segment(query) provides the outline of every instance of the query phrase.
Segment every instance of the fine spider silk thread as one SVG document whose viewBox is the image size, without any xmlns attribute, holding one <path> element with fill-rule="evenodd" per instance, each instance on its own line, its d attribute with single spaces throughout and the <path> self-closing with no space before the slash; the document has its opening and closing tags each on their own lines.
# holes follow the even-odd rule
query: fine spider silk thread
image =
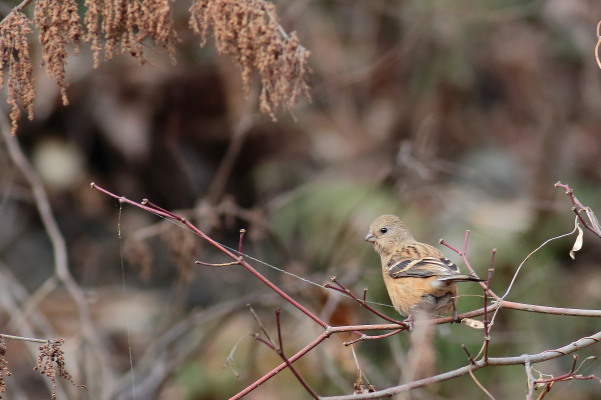
<svg viewBox="0 0 601 400">
<path fill-rule="evenodd" d="M 280 268 L 259 259 L 253 257 L 244 253 L 242 253 L 235 249 L 220 243 L 220 245 L 226 248 L 231 251 L 236 253 L 246 258 L 256 262 L 262 264 L 279 272 L 286 274 L 302 281 L 319 287 L 324 289 L 328 289 L 323 285 Z M 371 301 L 366 301 L 367 303 L 382 306 L 388 307 L 392 308 L 392 305 Z M 343 294 L 336 291 L 335 293 L 342 295 Z"/>
<path fill-rule="evenodd" d="M 216 242 L 225 248 L 243 257 L 263 265 L 277 271 L 288 275 L 294 278 L 304 282 L 327 290 L 327 288 L 323 285 L 283 269 L 275 266 L 257 258 L 251 256 L 238 250 L 218 242 Z M 156 215 L 165 220 L 172 223 L 181 228 L 189 230 L 186 226 L 174 220 L 155 214 Z M 365 301 L 370 304 L 386 307 L 392 308 L 392 305 L 373 301 Z M 336 291 L 329 291 L 344 296 L 343 294 Z M 195 232 L 190 231 L 198 236 Z"/>
<path fill-rule="evenodd" d="M 120 257 L 122 280 L 122 289 L 123 295 L 125 300 L 127 300 L 127 290 L 125 272 L 124 264 L 123 247 L 123 240 L 121 228 L 121 220 L 122 216 L 123 202 L 119 201 L 118 226 L 118 237 L 120 241 Z M 135 376 L 133 362 L 133 355 L 131 343 L 130 332 L 130 326 L 128 321 L 126 327 L 129 360 L 130 366 L 130 371 L 132 390 L 132 396 L 133 400 L 136 400 L 135 381 Z"/>
</svg>

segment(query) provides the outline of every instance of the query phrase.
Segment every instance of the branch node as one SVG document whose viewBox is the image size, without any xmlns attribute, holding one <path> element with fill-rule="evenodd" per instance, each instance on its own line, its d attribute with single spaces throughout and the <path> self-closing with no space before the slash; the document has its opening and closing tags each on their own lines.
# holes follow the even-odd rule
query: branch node
<svg viewBox="0 0 601 400">
<path fill-rule="evenodd" d="M 476 363 L 472 356 L 471 355 L 467 348 L 464 344 L 461 344 L 461 348 L 463 349 L 467 356 L 470 362 L 470 364 L 474 365 Z"/>
<path fill-rule="evenodd" d="M 241 253 L 242 253 L 243 247 L 243 239 L 246 232 L 246 230 L 244 229 L 240 229 L 239 232 L 239 241 L 238 252 Z"/>
</svg>

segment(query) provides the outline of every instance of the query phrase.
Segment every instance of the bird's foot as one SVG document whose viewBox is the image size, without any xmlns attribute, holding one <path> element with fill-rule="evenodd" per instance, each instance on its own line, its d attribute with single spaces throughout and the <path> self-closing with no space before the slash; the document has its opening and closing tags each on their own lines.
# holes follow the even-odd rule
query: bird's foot
<svg viewBox="0 0 601 400">
<path fill-rule="evenodd" d="M 454 309 L 453 312 L 453 321 L 451 322 L 457 323 L 461 323 L 461 318 L 459 318 L 458 313 L 456 309 Z"/>
<path fill-rule="evenodd" d="M 414 316 L 410 315 L 404 321 L 402 321 L 406 323 L 408 327 L 408 331 L 410 331 L 410 333 L 413 329 L 413 317 Z"/>
</svg>

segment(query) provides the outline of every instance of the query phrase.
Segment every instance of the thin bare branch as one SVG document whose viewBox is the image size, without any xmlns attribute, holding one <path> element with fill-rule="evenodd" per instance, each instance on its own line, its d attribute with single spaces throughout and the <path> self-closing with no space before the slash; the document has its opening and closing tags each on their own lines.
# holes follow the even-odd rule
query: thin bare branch
<svg viewBox="0 0 601 400">
<path fill-rule="evenodd" d="M 376 340 L 381 339 L 395 335 L 403 331 L 405 329 L 397 329 L 393 331 L 382 335 L 378 335 L 370 336 L 369 335 L 361 334 L 359 338 L 346 342 L 342 343 L 346 346 L 349 346 L 355 343 L 365 340 Z"/>
<path fill-rule="evenodd" d="M 11 136 L 8 122 L 4 113 L 0 113 L 0 129 L 10 156 L 14 164 L 18 167 L 30 186 L 33 193 L 36 207 L 43 225 L 48 235 L 52 246 L 54 259 L 54 272 L 58 279 L 65 287 L 76 304 L 83 334 L 90 343 L 101 367 L 107 386 L 113 383 L 114 377 L 107 356 L 105 339 L 101 337 L 93 325 L 87 300 L 83 291 L 72 276 L 68 263 L 68 259 L 66 243 L 56 221 L 43 183 L 25 156 L 20 147 L 16 137 Z"/>
<path fill-rule="evenodd" d="M 494 400 L 495 400 L 495 398 L 479 381 L 475 376 L 472 370 L 470 370 L 469 373 L 472 379 L 477 386 L 487 395 L 489 399 Z"/>
<path fill-rule="evenodd" d="M 389 330 L 393 332 L 377 336 L 369 336 L 362 334 L 359 340 L 366 340 L 391 336 L 406 328 L 406 323 L 388 318 L 366 304 L 366 293 L 364 289 L 362 299 L 354 295 L 334 278 L 331 279 L 334 285 L 328 284 L 326 287 L 349 296 L 362 306 L 391 323 L 372 325 L 328 326 L 325 322 L 285 293 L 247 263 L 243 255 L 237 255 L 208 236 L 182 217 L 154 205 L 148 207 L 149 201 L 142 204 L 134 202 L 124 197 L 118 196 L 91 183 L 92 187 L 120 201 L 143 209 L 170 220 L 179 222 L 203 238 L 234 261 L 223 265 L 232 265 L 238 263 L 291 304 L 323 327 L 324 331 L 303 348 L 290 357 L 282 356 L 285 361 L 230 399 L 240 399 L 257 388 L 277 374 L 308 353 L 333 334 L 345 332 L 356 332 Z M 492 296 L 496 301 L 489 305 L 487 300 L 482 309 L 472 311 L 459 315 L 462 319 L 475 317 L 504 308 L 523 311 L 562 315 L 572 315 L 594 317 L 601 317 L 601 310 L 588 310 L 551 307 L 511 302 L 502 299 L 491 290 L 492 268 L 490 268 L 488 280 L 482 284 L 488 295 Z M 492 365 L 506 365 L 523 364 L 526 360 L 525 356 L 517 357 L 493 358 L 488 357 L 478 360 L 463 368 L 374 393 L 373 397 L 330 397 L 334 399 L 374 398 L 453 378 Z M 600 341 L 601 332 L 559 349 L 548 351 L 527 357 L 532 362 L 540 362 L 561 356 Z M 463 249 L 460 253 L 471 273 L 473 272 L 465 253 L 470 232 L 466 232 Z M 453 321 L 453 316 L 429 320 L 430 324 L 441 324 Z M 272 341 L 268 342 L 262 339 L 276 350 L 281 348 Z M 278 342 L 282 340 L 280 331 L 278 331 Z M 494 260 L 494 251 L 491 264 Z"/>
<path fill-rule="evenodd" d="M 385 315 L 376 310 L 365 301 L 367 290 L 365 287 L 363 294 L 363 300 L 358 298 L 343 285 L 337 281 L 336 277 L 331 277 L 330 280 L 338 286 L 336 287 L 329 284 L 323 285 L 327 288 L 337 291 L 346 295 L 350 297 L 358 303 L 364 308 L 368 310 L 379 317 L 387 321 L 401 325 L 405 329 L 409 328 L 408 322 L 396 320 Z"/>
<path fill-rule="evenodd" d="M 278 294 L 325 329 L 329 325 L 322 320 L 314 313 L 309 310 L 278 287 L 251 266 L 246 260 L 242 259 L 211 238 L 184 218 L 176 215 L 170 212 L 163 211 L 153 207 L 149 207 L 143 204 L 137 203 L 126 198 L 115 194 L 91 182 L 90 186 L 94 189 L 98 190 L 122 202 L 133 205 L 137 207 L 148 211 L 168 219 L 180 222 L 192 231 L 215 247 L 220 251 L 237 262 L 240 260 L 240 265 Z"/>
<path fill-rule="evenodd" d="M 32 2 L 32 0 L 23 0 L 21 3 L 11 9 L 11 10 L 0 22 L 1 23 L 13 14 L 21 12 L 26 6 Z"/>
<path fill-rule="evenodd" d="M 283 348 L 283 343 L 281 331 L 281 323 L 280 319 L 281 309 L 277 308 L 275 312 L 276 316 L 276 324 L 278 336 L 278 344 L 277 346 L 268 335 L 266 340 L 256 335 L 254 339 L 266 345 L 278 354 L 282 359 L 288 368 L 293 374 L 299 382 L 305 389 L 314 399 L 318 399 L 319 397 L 308 384 L 292 364 L 292 362 L 285 356 Z M 263 333 L 267 335 L 267 333 L 262 326 Z M 256 318 L 256 315 L 253 310 L 253 314 Z"/>
<path fill-rule="evenodd" d="M 568 184 L 563 184 L 559 181 L 553 186 L 565 189 L 566 194 L 570 199 L 574 207 L 572 209 L 582 223 L 586 229 L 590 231 L 600 238 L 601 238 L 601 227 L 599 222 L 597 218 L 591 208 L 586 206 L 576 197 L 572 188 Z M 584 219 L 581 214 L 583 212 L 587 215 L 588 221 Z M 601 36 L 600 41 L 601 43 Z M 599 24 L 598 27 L 599 30 Z"/>
<path fill-rule="evenodd" d="M 427 378 L 414 381 L 401 385 L 370 393 L 358 395 L 328 396 L 319 398 L 322 400 L 351 400 L 376 399 L 414 389 L 451 379 L 468 374 L 472 371 L 491 366 L 516 365 L 524 364 L 528 362 L 532 364 L 543 362 L 569 354 L 576 352 L 597 343 L 601 342 L 601 332 L 597 332 L 596 334 L 582 338 L 559 348 L 551 350 L 546 350 L 540 353 L 532 354 L 527 354 L 519 356 L 490 358 L 486 363 L 484 360 L 477 360 L 475 364 L 466 366 L 450 371 Z"/>
<path fill-rule="evenodd" d="M 475 360 L 471 355 L 469 351 L 465 345 L 463 344 L 462 343 L 461 347 L 466 354 L 467 357 L 470 362 L 470 364 L 475 364 Z"/>
<path fill-rule="evenodd" d="M 0 337 L 2 337 L 6 339 L 9 339 L 23 341 L 37 343 L 48 343 L 49 340 L 47 339 L 32 338 L 19 336 L 4 334 L 0 334 Z"/>
<path fill-rule="evenodd" d="M 486 287 L 484 290 L 484 299 L 483 304 L 484 314 L 483 318 L 484 330 L 484 361 L 488 360 L 488 352 L 490 340 L 490 332 L 489 330 L 490 326 L 490 322 L 488 318 L 488 292 L 489 294 L 491 280 L 494 272 L 494 260 L 496 252 L 496 249 L 493 249 L 491 257 L 491 266 L 488 270 L 488 275 L 486 283 Z"/>
</svg>

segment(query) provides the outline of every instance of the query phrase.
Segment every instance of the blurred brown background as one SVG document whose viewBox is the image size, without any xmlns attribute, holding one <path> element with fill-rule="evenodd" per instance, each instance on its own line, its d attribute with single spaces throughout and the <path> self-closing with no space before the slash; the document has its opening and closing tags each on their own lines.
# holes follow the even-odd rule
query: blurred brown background
<svg viewBox="0 0 601 400">
<path fill-rule="evenodd" d="M 0 147 L 0 280 L 0 332 L 22 335 L 24 325 L 37 337 L 64 337 L 67 368 L 89 391 L 64 387 L 66 399 L 128 398 L 132 396 L 128 343 L 129 333 L 138 399 L 222 399 L 233 395 L 279 363 L 276 354 L 246 335 L 260 331 L 245 306 L 252 303 L 267 329 L 275 334 L 274 308 L 282 307 L 286 351 L 295 352 L 319 334 L 319 328 L 238 267 L 215 269 L 194 265 L 194 260 L 227 261 L 194 234 L 116 201 L 88 187 L 91 181 L 137 201 L 147 197 L 168 210 L 178 210 L 219 241 L 236 248 L 239 228 L 247 229 L 245 251 L 260 260 L 322 285 L 332 274 L 358 293 L 368 286 L 371 300 L 388 304 L 376 255 L 363 240 L 370 220 L 383 212 L 400 214 L 419 239 L 434 243 L 440 238 L 461 247 L 465 230 L 470 228 L 469 258 L 480 275 L 485 275 L 492 247 L 498 249 L 493 289 L 502 294 L 522 259 L 545 240 L 572 230 L 574 217 L 568 197 L 552 186 L 557 180 L 570 184 L 585 204 L 601 210 L 601 73 L 594 58 L 595 27 L 601 16 L 601 2 L 596 0 L 316 1 L 276 1 L 283 28 L 297 31 L 302 45 L 310 51 L 312 102 L 302 99 L 291 115 L 279 113 L 277 123 L 257 111 L 258 86 L 244 94 L 239 69 L 226 57 L 217 55 L 211 40 L 203 49 L 187 27 L 187 2 L 173 3 L 179 42 L 175 67 L 160 50 L 144 49 L 152 64 L 141 66 L 132 58 L 121 55 L 93 70 L 89 49 L 68 60 L 69 106 L 63 108 L 56 84 L 37 67 L 35 120 L 21 120 L 17 138 L 41 177 L 68 247 L 70 268 L 88 298 L 96 332 L 104 339 L 105 361 L 98 361 L 82 336 L 76 306 L 61 286 L 40 297 L 28 315 L 23 314 L 26 303 L 53 274 L 52 248 L 38 216 L 27 181 Z M 580 309 L 601 307 L 600 240 L 585 232 L 584 247 L 573 262 L 568 256 L 574 237 L 552 242 L 526 264 L 508 300 Z M 598 331 L 598 320 L 503 311 L 493 330 L 491 355 L 502 356 L 537 353 Z M 352 355 L 339 338 L 332 338 L 297 364 L 300 372 L 320 395 L 351 393 L 356 374 Z M 340 296 L 255 262 L 255 267 L 304 304 L 339 324 L 380 322 Z M 399 383 L 407 347 L 407 338 L 403 335 L 355 345 L 364 374 L 379 390 Z M 13 375 L 6 379 L 9 399 L 50 398 L 29 352 L 18 342 L 9 341 L 7 358 Z M 455 325 L 442 327 L 436 343 L 439 373 L 468 364 L 461 343 L 476 353 L 482 341 L 481 332 Z M 523 366 L 488 368 L 475 375 L 497 399 L 522 398 L 527 389 Z M 414 399 L 480 399 L 486 397 L 468 376 L 412 392 Z M 309 398 L 287 370 L 254 392 L 248 399 Z M 601 383 L 597 380 L 558 382 L 545 399 L 599 399 Z M 567 373 L 573 360 L 566 357 L 534 366 L 543 374 Z M 472 286 L 460 303 L 460 312 L 481 307 L 480 291 Z M 601 375 L 598 361 L 587 361 L 579 373 Z M 579 353 L 581 359 L 601 353 L 598 345 Z M 235 369 L 222 368 L 234 347 Z M 394 317 L 392 308 L 378 306 L 384 312 Z"/>
</svg>

